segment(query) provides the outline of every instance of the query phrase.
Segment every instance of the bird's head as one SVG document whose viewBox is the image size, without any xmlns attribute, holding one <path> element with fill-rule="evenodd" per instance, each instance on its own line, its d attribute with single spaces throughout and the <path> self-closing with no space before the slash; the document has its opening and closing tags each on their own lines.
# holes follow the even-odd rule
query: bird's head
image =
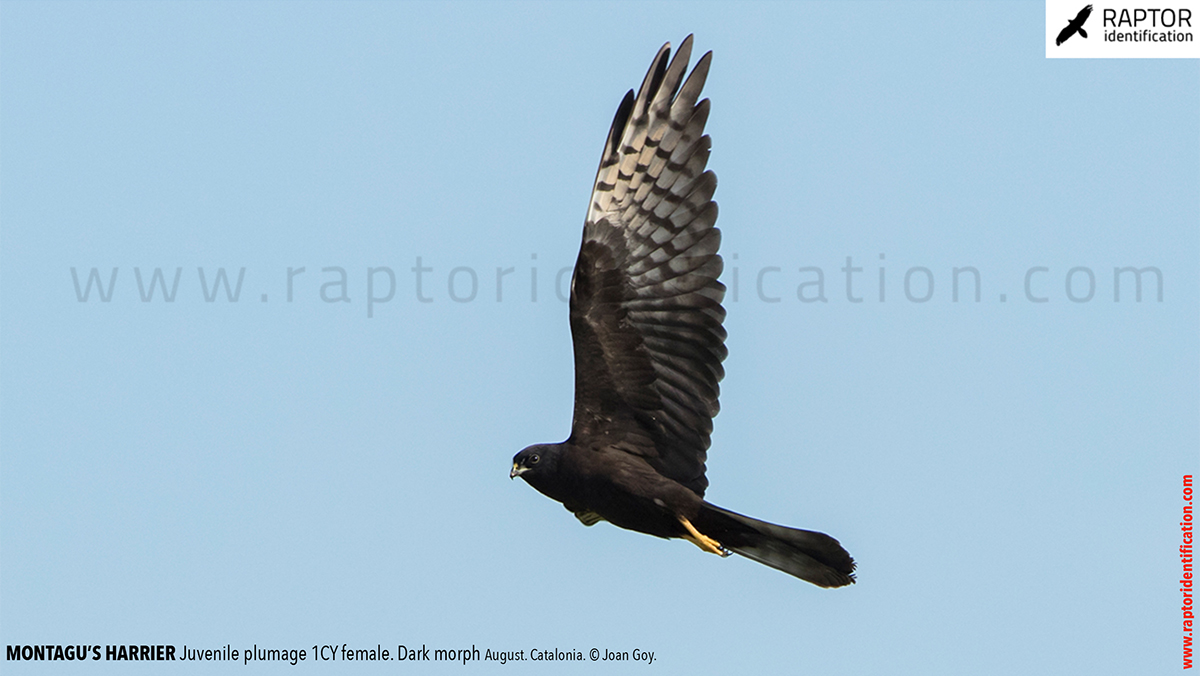
<svg viewBox="0 0 1200 676">
<path fill-rule="evenodd" d="M 557 465 L 558 456 L 560 449 L 558 445 L 538 444 L 527 447 L 514 456 L 509 478 L 515 478 L 520 476 L 532 484 L 538 479 L 552 475 Z"/>
</svg>

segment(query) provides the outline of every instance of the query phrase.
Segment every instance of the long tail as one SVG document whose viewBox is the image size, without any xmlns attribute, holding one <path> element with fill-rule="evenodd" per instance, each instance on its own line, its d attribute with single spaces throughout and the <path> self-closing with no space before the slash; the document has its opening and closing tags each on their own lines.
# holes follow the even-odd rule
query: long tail
<svg viewBox="0 0 1200 676">
<path fill-rule="evenodd" d="M 856 565 L 851 556 L 836 539 L 822 533 L 785 527 L 751 518 L 705 502 L 694 524 L 700 532 L 716 540 L 733 552 L 817 585 L 828 588 L 844 586 L 855 582 L 854 572 Z"/>
</svg>

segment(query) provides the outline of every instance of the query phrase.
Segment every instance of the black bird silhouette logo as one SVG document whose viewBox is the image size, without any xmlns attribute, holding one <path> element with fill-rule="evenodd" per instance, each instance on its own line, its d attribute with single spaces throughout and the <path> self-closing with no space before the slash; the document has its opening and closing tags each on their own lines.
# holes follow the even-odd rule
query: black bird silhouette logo
<svg viewBox="0 0 1200 676">
<path fill-rule="evenodd" d="M 1082 28 L 1093 10 L 1093 6 L 1089 4 L 1079 11 L 1075 18 L 1068 23 L 1068 25 L 1061 30 L 1056 39 L 1056 46 L 1060 46 L 1077 32 L 1084 38 L 1088 37 L 1087 32 Z"/>
</svg>

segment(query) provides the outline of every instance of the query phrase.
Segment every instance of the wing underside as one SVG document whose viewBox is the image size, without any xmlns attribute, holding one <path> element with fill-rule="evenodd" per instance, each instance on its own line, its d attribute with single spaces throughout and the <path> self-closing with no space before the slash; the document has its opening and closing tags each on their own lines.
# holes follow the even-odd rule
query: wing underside
<svg viewBox="0 0 1200 676">
<path fill-rule="evenodd" d="M 576 400 L 572 437 L 624 438 L 629 451 L 642 455 L 660 472 L 702 495 L 707 484 L 704 472 L 725 357 L 721 275 L 720 234 L 716 227 L 715 175 L 706 169 L 711 144 L 703 129 L 710 109 L 708 99 L 697 101 L 708 72 L 711 53 L 704 55 L 684 80 L 693 40 L 688 36 L 669 65 L 670 44 L 660 49 L 636 97 L 631 90 L 619 107 L 604 148 L 583 233 L 583 241 L 572 281 L 571 320 L 576 366 Z"/>
</svg>

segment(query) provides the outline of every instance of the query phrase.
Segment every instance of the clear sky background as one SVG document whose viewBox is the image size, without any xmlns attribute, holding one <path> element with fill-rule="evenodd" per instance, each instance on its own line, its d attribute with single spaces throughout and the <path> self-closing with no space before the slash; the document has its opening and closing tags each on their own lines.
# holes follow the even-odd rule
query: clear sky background
<svg viewBox="0 0 1200 676">
<path fill-rule="evenodd" d="M 744 665 L 758 673 L 883 674 L 1172 674 L 1182 666 L 1181 562 L 1182 475 L 1196 472 L 1200 432 L 1200 64 L 1193 60 L 1045 60 L 1043 3 L 688 4 L 658 3 L 2 3 L 0 22 L 0 642 L 306 648 L 322 643 L 506 650 L 653 650 L 656 673 L 711 673 Z M 612 115 L 625 90 L 638 86 L 658 46 L 695 32 L 697 54 L 715 51 L 707 89 L 724 254 L 729 358 L 708 466 L 710 501 L 759 518 L 834 534 L 859 561 L 858 585 L 825 591 L 739 557 L 722 560 L 687 544 L 579 522 L 508 473 L 511 456 L 529 443 L 562 441 L 569 429 L 574 385 L 566 307 L 554 291 L 558 271 L 573 264 L 594 172 Z M 624 671 L 645 665 L 522 663 L 504 669 L 560 673 Z M 1131 273 L 1114 300 L 1115 267 L 1161 270 L 1162 298 L 1149 271 L 1138 303 Z M 178 285 L 173 302 L 139 295 L 157 268 Z M 241 294 L 204 299 L 220 267 Z M 802 303 L 815 267 L 823 274 L 825 302 Z M 93 267 L 111 292 L 77 299 Z M 426 673 L 494 670 L 486 664 L 425 666 Z M 6 673 L 42 673 L 52 665 L 5 665 Z M 88 674 L 129 667 L 89 662 Z M 318 668 L 370 672 L 400 665 Z"/>
</svg>

